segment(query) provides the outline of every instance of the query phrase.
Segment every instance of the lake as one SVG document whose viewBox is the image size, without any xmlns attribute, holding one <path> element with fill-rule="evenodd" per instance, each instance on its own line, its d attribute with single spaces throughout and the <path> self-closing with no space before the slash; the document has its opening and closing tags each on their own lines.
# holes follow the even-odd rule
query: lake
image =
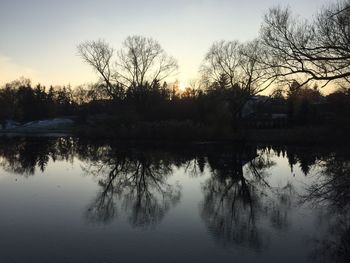
<svg viewBox="0 0 350 263">
<path fill-rule="evenodd" d="M 350 191 L 350 153 L 337 147 L 272 145 L 234 144 L 174 144 L 170 145 L 145 143 L 141 145 L 134 143 L 125 144 L 68 137 L 0 137 L 0 262 L 107 262 L 346 262 L 350 262 L 350 219 L 349 207 Z"/>
</svg>

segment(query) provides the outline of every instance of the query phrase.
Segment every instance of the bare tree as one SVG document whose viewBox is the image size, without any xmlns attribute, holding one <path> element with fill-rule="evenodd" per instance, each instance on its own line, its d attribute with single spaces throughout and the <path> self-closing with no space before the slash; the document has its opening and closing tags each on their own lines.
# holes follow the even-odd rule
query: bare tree
<svg viewBox="0 0 350 263">
<path fill-rule="evenodd" d="M 95 41 L 86 41 L 78 45 L 77 49 L 79 54 L 82 58 L 84 62 L 85 62 L 94 68 L 99 74 L 102 78 L 104 82 L 106 90 L 111 97 L 115 97 L 115 86 L 112 82 L 112 75 L 111 60 L 114 52 L 113 48 L 109 46 L 109 44 L 102 40 Z"/>
<path fill-rule="evenodd" d="M 254 40 L 241 45 L 240 54 L 240 65 L 238 83 L 245 92 L 250 95 L 256 95 L 260 93 L 269 88 L 276 78 L 272 73 L 271 69 L 265 65 L 262 61 L 266 60 L 267 55 L 266 51 L 259 40 Z"/>
<path fill-rule="evenodd" d="M 118 70 L 115 76 L 122 83 L 126 86 L 143 86 L 147 82 L 152 85 L 163 80 L 174 72 L 178 67 L 177 61 L 172 57 L 166 54 L 166 53 L 157 41 L 153 39 L 140 36 L 128 36 L 123 44 L 123 48 L 118 53 L 118 59 L 116 63 Z"/>
<path fill-rule="evenodd" d="M 266 89 L 270 84 L 272 78 L 268 73 L 268 69 L 260 62 L 265 58 L 265 54 L 263 48 L 258 40 L 247 42 L 242 44 L 237 41 L 221 41 L 213 44 L 206 55 L 201 67 L 202 78 L 207 81 L 207 84 L 210 85 L 215 82 L 219 82 L 224 75 L 227 80 L 226 86 L 231 87 L 237 85 L 251 94 L 256 94 Z"/>
<path fill-rule="evenodd" d="M 231 114 L 234 116 L 240 112 L 247 101 L 253 96 L 265 90 L 273 83 L 274 77 L 271 73 L 271 69 L 263 63 L 261 63 L 266 55 L 266 53 L 258 40 L 253 41 L 242 44 L 237 41 L 221 41 L 213 44 L 206 55 L 200 70 L 202 74 L 203 81 L 208 88 L 219 88 L 232 91 L 228 97 L 231 109 Z"/>
<path fill-rule="evenodd" d="M 123 90 L 130 87 L 143 86 L 146 82 L 152 86 L 168 77 L 177 70 L 178 65 L 175 59 L 167 54 L 156 40 L 140 36 L 130 36 L 123 42 L 123 46 L 121 50 L 117 52 L 117 57 L 116 61 L 112 61 L 114 50 L 109 44 L 102 40 L 84 42 L 78 45 L 78 52 L 84 61 L 95 69 L 102 78 L 106 90 L 109 95 L 114 98 L 123 96 Z"/>
<path fill-rule="evenodd" d="M 202 79 L 206 82 L 208 87 L 215 82 L 219 82 L 223 75 L 227 78 L 228 85 L 233 86 L 237 80 L 236 75 L 240 62 L 240 51 L 241 44 L 237 41 L 221 41 L 219 42 L 215 42 L 210 48 L 205 57 L 200 70 L 202 75 Z"/>
<path fill-rule="evenodd" d="M 325 8 L 311 21 L 303 21 L 292 16 L 291 11 L 287 8 L 284 9 L 279 7 L 270 9 L 266 15 L 262 26 L 261 33 L 262 42 L 268 50 L 270 58 L 265 60 L 266 65 L 275 70 L 275 76 L 281 79 L 300 77 L 303 79 L 302 85 L 312 81 L 324 81 L 326 86 L 330 81 L 337 80 L 344 80 L 349 81 L 350 75 L 350 0 L 342 0 Z"/>
</svg>

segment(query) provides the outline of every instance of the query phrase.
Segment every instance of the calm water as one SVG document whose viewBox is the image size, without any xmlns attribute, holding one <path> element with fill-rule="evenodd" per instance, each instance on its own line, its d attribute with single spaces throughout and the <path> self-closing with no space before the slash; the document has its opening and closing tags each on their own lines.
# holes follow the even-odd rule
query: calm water
<svg viewBox="0 0 350 263">
<path fill-rule="evenodd" d="M 341 151 L 310 147 L 237 145 L 162 146 L 129 146 L 69 138 L 0 138 L 0 262 L 191 262 L 349 262 L 350 248 L 350 222 L 348 202 L 350 198 L 350 156 Z"/>
</svg>

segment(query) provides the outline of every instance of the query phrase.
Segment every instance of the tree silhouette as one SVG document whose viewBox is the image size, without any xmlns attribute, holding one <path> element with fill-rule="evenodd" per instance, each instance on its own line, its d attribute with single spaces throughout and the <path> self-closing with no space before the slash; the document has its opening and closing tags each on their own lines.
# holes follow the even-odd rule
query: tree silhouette
<svg viewBox="0 0 350 263">
<path fill-rule="evenodd" d="M 243 108 L 246 103 L 252 96 L 256 95 L 265 90 L 273 83 L 274 77 L 269 72 L 270 68 L 264 66 L 261 62 L 264 58 L 266 54 L 258 39 L 253 41 L 241 44 L 237 41 L 224 41 L 216 42 L 212 45 L 207 53 L 201 66 L 202 80 L 208 89 L 223 93 L 229 106 L 230 113 L 235 122 L 240 115 Z"/>
<path fill-rule="evenodd" d="M 87 41 L 80 44 L 77 48 L 80 55 L 84 61 L 95 69 L 102 78 L 107 92 L 113 99 L 121 99 L 125 96 L 125 92 L 128 88 L 133 90 L 143 88 L 148 85 L 153 88 L 170 75 L 178 68 L 176 60 L 167 54 L 156 40 L 140 36 L 129 36 L 123 43 L 122 49 L 117 52 L 117 58 L 113 66 L 112 61 L 114 50 L 109 44 L 102 40 L 92 41 Z"/>
<path fill-rule="evenodd" d="M 264 44 L 267 48 L 270 55 L 270 59 L 265 61 L 266 65 L 275 70 L 275 76 L 280 78 L 291 77 L 291 78 L 300 77 L 304 79 L 302 85 L 303 85 L 313 80 L 329 82 L 335 80 L 349 80 L 350 75 L 349 66 L 350 52 L 349 45 L 350 29 L 349 10 L 350 2 L 347 0 L 341 0 L 322 9 L 316 17 L 310 22 L 294 18 L 288 8 L 284 9 L 279 7 L 270 9 L 266 15 L 262 26 L 261 35 Z"/>
</svg>

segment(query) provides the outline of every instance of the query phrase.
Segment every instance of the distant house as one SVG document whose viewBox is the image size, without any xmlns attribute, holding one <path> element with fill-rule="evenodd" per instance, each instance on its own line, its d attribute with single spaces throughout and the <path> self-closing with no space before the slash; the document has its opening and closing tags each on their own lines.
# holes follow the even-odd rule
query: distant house
<svg viewBox="0 0 350 263">
<path fill-rule="evenodd" d="M 247 102 L 243 109 L 242 114 L 243 121 L 245 126 L 249 128 L 280 128 L 288 126 L 288 120 L 287 107 L 285 102 L 282 102 L 276 99 L 271 98 L 267 96 L 254 96 Z"/>
<path fill-rule="evenodd" d="M 259 105 L 260 104 L 265 104 L 269 99 L 269 97 L 267 96 L 253 96 L 247 101 L 242 110 L 242 118 L 250 118 L 248 117 L 257 112 L 257 108 Z"/>
</svg>

